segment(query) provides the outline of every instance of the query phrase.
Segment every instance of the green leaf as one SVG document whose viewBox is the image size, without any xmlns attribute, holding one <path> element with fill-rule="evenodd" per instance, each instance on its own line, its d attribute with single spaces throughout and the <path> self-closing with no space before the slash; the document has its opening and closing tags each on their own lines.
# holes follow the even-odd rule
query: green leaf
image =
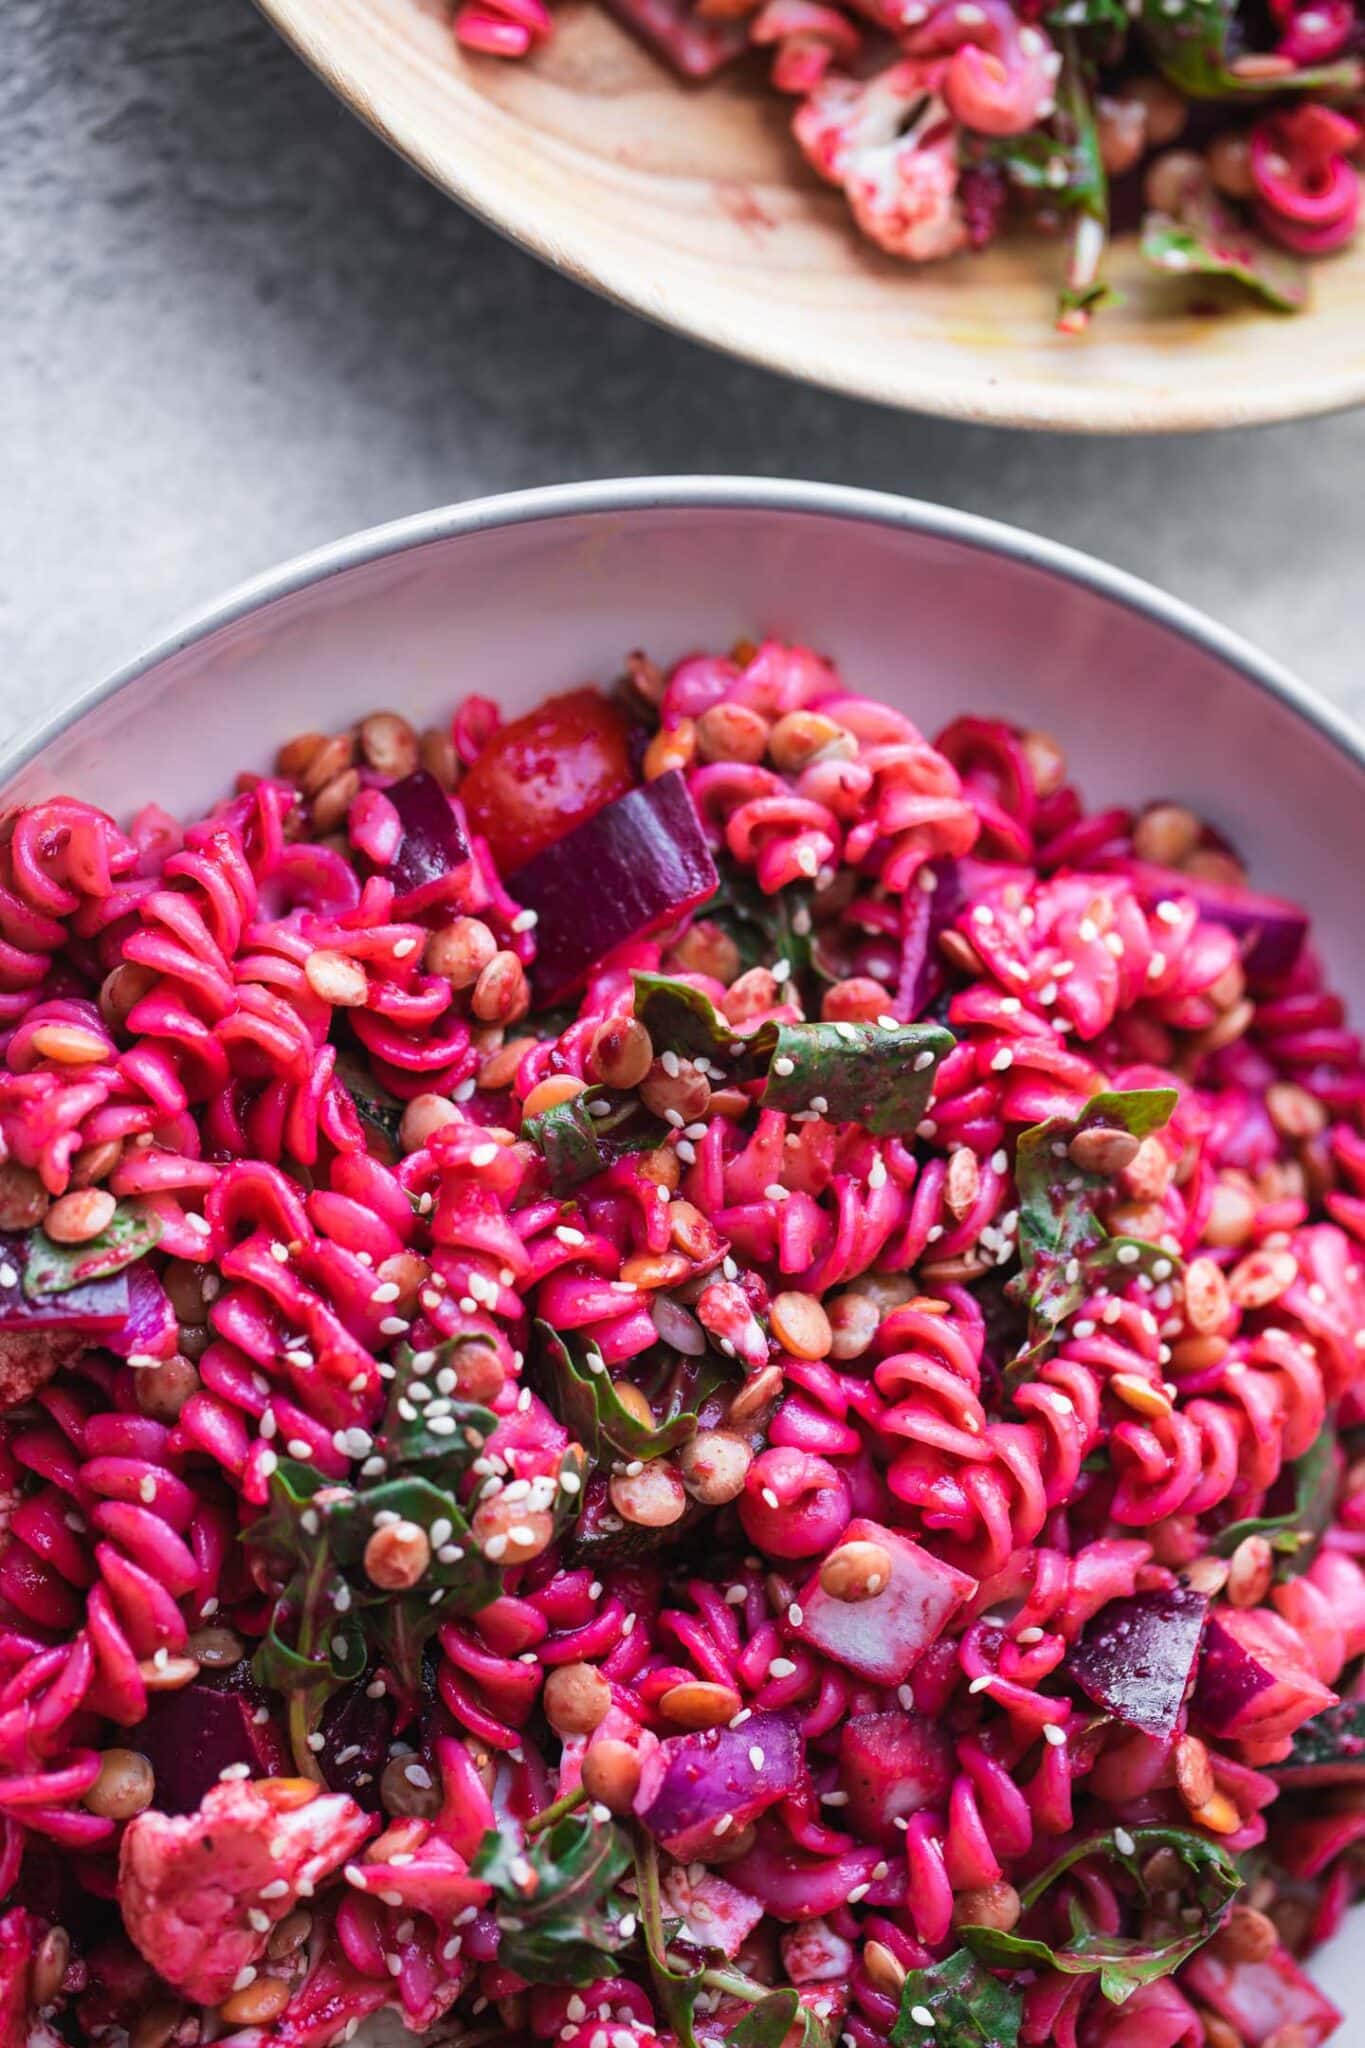
<svg viewBox="0 0 1365 2048">
<path fill-rule="evenodd" d="M 801 2000 L 796 1990 L 789 1988 L 771 1994 L 753 2006 L 731 2031 L 729 2039 L 735 2048 L 781 2048 L 794 2024 L 800 2026 L 800 2048 L 830 2048 L 832 2037 L 830 2029 Z"/>
<path fill-rule="evenodd" d="M 698 2048 L 693 2022 L 696 2000 L 703 1987 L 699 1973 L 691 1966 L 676 1971 L 669 1962 L 666 1930 L 663 1917 L 656 1841 L 642 1827 L 635 1830 L 635 1858 L 638 1914 L 656 2000 L 680 2048 Z"/>
<path fill-rule="evenodd" d="M 500 1926 L 499 1962 L 534 1983 L 584 1984 L 620 1973 L 615 1958 L 634 1936 L 621 1930 L 628 1909 L 611 1895 L 633 1860 L 629 1838 L 614 1822 L 596 1820 L 590 1810 L 569 1813 L 534 1839 L 525 1839 L 512 1823 L 485 1835 L 470 1873 L 494 1886 L 494 1912 Z"/>
<path fill-rule="evenodd" d="M 764 1107 L 790 1111 L 814 1108 L 835 1123 L 860 1123 L 876 1135 L 911 1135 L 926 1111 L 938 1064 L 956 1044 L 951 1033 L 936 1024 L 910 1023 L 887 1028 L 879 1024 L 839 1022 L 779 1026 L 768 1069 L 769 1078 L 761 1100 Z"/>
<path fill-rule="evenodd" d="M 1365 1700 L 1351 1700 L 1327 1709 L 1301 1725 L 1295 1733 L 1290 1754 L 1282 1763 L 1269 1767 L 1271 1776 L 1292 1778 L 1297 1773 L 1310 1770 L 1339 1772 L 1343 1781 L 1365 1776 Z"/>
<path fill-rule="evenodd" d="M 746 1055 L 755 1056 L 735 1078 L 751 1079 L 761 1070 L 760 1033 L 746 1036 L 736 1031 L 703 991 L 673 977 L 638 972 L 634 973 L 634 1016 L 647 1027 L 656 1052 L 671 1051 L 688 1060 L 704 1060 L 724 1066 Z"/>
<path fill-rule="evenodd" d="M 942 1961 L 908 1975 L 901 1993 L 899 2012 L 890 2034 L 892 2048 L 1017 2048 L 1022 2011 L 1016 1992 L 990 1975 L 970 1952 L 962 1947 Z M 933 2026 L 927 2027 L 913 2016 L 920 2010 L 932 2014 Z"/>
<path fill-rule="evenodd" d="M 646 1110 L 636 1094 L 611 1091 L 599 1085 L 522 1122 L 521 1136 L 533 1143 L 546 1162 L 553 1191 L 563 1193 L 634 1151 L 653 1149 L 668 1136 L 668 1126 Z M 593 1114 L 593 1105 L 606 1105 L 606 1114 Z"/>
<path fill-rule="evenodd" d="M 296 1765 L 302 1774 L 317 1778 L 318 1768 L 309 1740 L 319 1729 L 323 1709 L 333 1693 L 362 1676 L 370 1660 L 365 1635 L 344 1576 L 336 1567 L 328 1534 L 328 1508 L 313 1503 L 324 1482 L 310 1466 L 283 1459 L 269 1477 L 265 1515 L 243 1532 L 244 1540 L 295 1566 L 274 1602 L 268 1628 L 252 1659 L 256 1682 L 287 1695 L 289 1729 Z"/>
<path fill-rule="evenodd" d="M 1052 1119 L 1020 1134 L 1014 1168 L 1019 1207 L 1019 1271 L 1009 1284 L 1010 1297 L 1028 1306 L 1030 1326 L 1028 1348 L 1014 1360 L 1006 1376 L 1011 1386 L 1054 1338 L 1060 1326 L 1106 1272 L 1173 1276 L 1181 1266 L 1176 1255 L 1138 1239 L 1110 1235 L 1096 1213 L 1095 1197 L 1111 1185 L 1103 1176 L 1081 1170 L 1069 1158 L 1068 1147 L 1079 1131 L 1100 1127 L 1123 1130 L 1140 1139 L 1167 1123 L 1178 1099 L 1175 1089 L 1104 1091 L 1091 1098 L 1078 1120 Z"/>
<path fill-rule="evenodd" d="M 435 1362 L 419 1373 L 416 1363 L 419 1356 L 409 1344 L 397 1346 L 394 1356 L 394 1377 L 390 1383 L 385 1412 L 376 1435 L 376 1450 L 391 1471 L 419 1471 L 448 1490 L 466 1471 L 496 1427 L 497 1419 L 487 1408 L 442 1391 L 442 1382 L 463 1344 L 485 1342 L 478 1337 L 448 1341 L 436 1351 Z"/>
<path fill-rule="evenodd" d="M 404 1106 L 380 1087 L 366 1065 L 351 1052 L 343 1050 L 337 1057 L 336 1075 L 350 1097 L 366 1133 L 368 1150 L 380 1163 L 391 1165 L 402 1156 L 400 1129 Z"/>
<path fill-rule="evenodd" d="M 1359 89 L 1363 73 L 1359 61 L 1351 58 L 1271 76 L 1243 77 L 1233 67 L 1236 58 L 1230 48 L 1231 31 L 1238 15 L 1237 0 L 1184 0 L 1176 13 L 1168 12 L 1166 0 L 1143 0 L 1137 20 L 1141 36 L 1160 72 L 1189 97 L 1222 100 L 1260 101 L 1289 92 L 1348 94 Z"/>
<path fill-rule="evenodd" d="M 1282 1561 L 1280 1576 L 1292 1576 L 1306 1569 L 1332 1516 L 1335 1498 L 1336 1431 L 1330 1422 L 1306 1452 L 1288 1468 L 1293 1474 L 1294 1506 L 1282 1514 L 1241 1520 L 1225 1527 L 1213 1538 L 1212 1547 L 1217 1556 L 1230 1557 L 1244 1538 L 1263 1534 Z"/>
<path fill-rule="evenodd" d="M 1101 1994 L 1113 2004 L 1121 2004 L 1141 1985 L 1155 1981 L 1175 1971 L 1215 1933 L 1243 1882 L 1234 1861 L 1219 1844 L 1187 1830 L 1163 1826 L 1110 1831 L 1082 1839 L 1033 1879 L 1020 1895 L 1025 1915 L 1077 1863 L 1099 1856 L 1117 1863 L 1132 1877 L 1144 1904 L 1148 1896 L 1141 1875 L 1141 1863 L 1158 1849 L 1171 1849 L 1185 1865 L 1190 1880 L 1180 1889 L 1185 1910 L 1198 1912 L 1197 1924 L 1153 1943 L 1100 1932 L 1089 1926 L 1076 1899 L 1070 1900 L 1071 1939 L 1058 1947 L 1031 1936 L 976 1925 L 961 1928 L 962 1941 L 989 1967 L 1010 1970 L 1042 1966 L 1073 1975 L 1098 1975 Z"/>
<path fill-rule="evenodd" d="M 648 1461 L 672 1452 L 696 1432 L 700 1408 L 728 1375 L 712 1354 L 698 1360 L 678 1359 L 669 1371 L 653 1426 L 646 1425 L 624 1405 L 598 1348 L 591 1338 L 585 1342 L 582 1357 L 576 1357 L 565 1337 L 543 1322 L 535 1323 L 536 1359 L 547 1381 L 547 1393 L 555 1413 L 596 1463 L 619 1459 Z"/>
<path fill-rule="evenodd" d="M 1176 275 L 1197 274 L 1229 277 L 1243 285 L 1269 307 L 1282 312 L 1302 311 L 1310 297 L 1307 264 L 1256 232 L 1207 186 L 1199 182 L 1182 201 L 1178 216 L 1153 211 L 1144 217 L 1141 240 L 1142 256 L 1156 268 Z"/>
<path fill-rule="evenodd" d="M 1043 17 L 1047 26 L 1055 32 L 1071 28 L 1079 32 L 1097 31 L 1111 37 L 1126 38 L 1131 26 L 1129 15 L 1121 0 L 1060 0 L 1060 4 L 1053 5 Z"/>
<path fill-rule="evenodd" d="M 736 1032 L 701 990 L 667 977 L 636 974 L 636 1016 L 646 1024 L 656 1048 L 717 1065 L 737 1083 L 767 1077 L 761 1105 L 791 1113 L 814 1109 L 834 1122 L 860 1122 L 877 1135 L 912 1133 L 927 1107 L 938 1065 L 956 1043 L 951 1033 L 937 1024 L 913 1023 L 891 1026 L 853 1022 L 762 1025 L 747 1037 Z"/>
<path fill-rule="evenodd" d="M 829 979 L 817 962 L 813 940 L 813 888 L 806 884 L 788 884 L 772 894 L 764 893 L 750 872 L 720 854 L 716 857 L 721 880 L 713 897 L 694 914 L 697 919 L 717 923 L 734 941 L 740 952 L 741 972 L 758 965 L 774 967 L 785 960 L 799 986 L 812 971 L 820 979 Z"/>
<path fill-rule="evenodd" d="M 118 1203 L 108 1227 L 96 1237 L 75 1245 L 53 1242 L 39 1227 L 29 1232 L 21 1290 L 30 1301 L 61 1293 L 122 1272 L 150 1251 L 162 1237 L 162 1219 L 137 1202 Z"/>
</svg>

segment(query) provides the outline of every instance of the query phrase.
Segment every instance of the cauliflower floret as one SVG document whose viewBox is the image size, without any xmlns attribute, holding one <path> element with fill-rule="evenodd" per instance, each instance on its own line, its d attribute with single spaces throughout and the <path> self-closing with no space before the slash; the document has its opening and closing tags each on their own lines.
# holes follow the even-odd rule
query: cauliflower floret
<svg viewBox="0 0 1365 2048">
<path fill-rule="evenodd" d="M 128 1823 L 120 1853 L 120 1892 L 126 1928 L 138 1949 L 166 1981 L 205 2006 L 220 2003 L 264 1952 L 271 1928 L 353 1855 L 378 1823 L 346 1795 L 317 1792 L 292 1779 L 221 1783 L 208 1792 L 195 1813 L 174 1818 L 150 1809 Z"/>
<path fill-rule="evenodd" d="M 761 1901 L 715 1873 L 707 1872 L 701 1865 L 677 1865 L 667 1870 L 660 1881 L 665 1917 L 679 1920 L 681 1939 L 698 1947 L 720 1951 L 729 1960 L 733 1959 L 764 1915 Z"/>
<path fill-rule="evenodd" d="M 968 246 L 968 227 L 959 202 L 958 128 L 937 90 L 945 65 L 903 59 L 864 83 L 836 75 L 823 81 L 797 111 L 793 126 L 798 141 L 816 170 L 843 189 L 858 225 L 871 240 L 890 253 L 917 262 L 954 254 Z"/>
</svg>

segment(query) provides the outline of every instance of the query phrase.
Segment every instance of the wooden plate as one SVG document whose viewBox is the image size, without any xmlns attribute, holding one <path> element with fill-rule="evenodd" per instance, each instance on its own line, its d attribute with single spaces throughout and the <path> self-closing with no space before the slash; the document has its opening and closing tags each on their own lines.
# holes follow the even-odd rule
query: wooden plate
<svg viewBox="0 0 1365 2048">
<path fill-rule="evenodd" d="M 265 13 L 329 85 L 396 150 L 471 209 L 563 271 L 665 325 L 789 375 L 902 407 L 995 424 L 1111 432 L 1202 429 L 1311 415 L 1365 399 L 1365 245 L 1315 266 L 1313 307 L 1301 316 L 1279 316 L 1249 308 L 1230 286 L 1155 277 L 1121 244 L 1110 271 L 1126 302 L 1105 312 L 1080 342 L 1055 335 L 1050 314 L 1061 251 L 1032 236 L 942 265 L 913 269 L 884 258 L 853 232 L 842 198 L 808 172 L 787 130 L 788 105 L 767 89 L 758 65 L 699 88 L 684 87 L 589 0 L 562 0 L 552 43 L 520 64 L 464 54 L 451 36 L 449 0 L 258 0 Z"/>
</svg>

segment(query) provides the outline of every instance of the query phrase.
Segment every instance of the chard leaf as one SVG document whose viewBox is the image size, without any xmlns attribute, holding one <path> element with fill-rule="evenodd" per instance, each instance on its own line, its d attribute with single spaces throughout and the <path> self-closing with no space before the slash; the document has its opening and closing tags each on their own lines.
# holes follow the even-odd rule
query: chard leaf
<svg viewBox="0 0 1365 2048">
<path fill-rule="evenodd" d="M 757 1034 L 747 1037 L 736 1031 L 703 991 L 677 978 L 638 972 L 634 973 L 635 1016 L 647 1027 L 656 1052 L 671 1051 L 686 1059 L 710 1061 L 724 1066 L 746 1055 L 754 1056 L 734 1073 L 736 1079 L 753 1079 L 765 1056 Z"/>
<path fill-rule="evenodd" d="M 1293 1576 L 1307 1568 L 1315 1553 L 1321 1536 L 1331 1519 L 1335 1501 L 1336 1433 L 1330 1422 L 1304 1454 L 1289 1467 L 1285 1476 L 1292 1474 L 1293 1505 L 1281 1514 L 1239 1520 L 1222 1529 L 1211 1542 L 1215 1555 L 1230 1557 L 1245 1537 L 1263 1534 L 1280 1559 L 1279 1576 Z"/>
<path fill-rule="evenodd" d="M 638 1911 L 649 1970 L 657 2002 L 680 2048 L 699 2048 L 693 2024 L 694 2005 L 703 1987 L 700 1974 L 690 1965 L 676 1971 L 669 1961 L 667 1935 L 662 1911 L 657 1844 L 646 1829 L 635 1828 L 635 1861 Z"/>
<path fill-rule="evenodd" d="M 438 1391 L 438 1381 L 463 1344 L 484 1341 L 474 1338 L 448 1341 L 436 1351 L 434 1364 L 420 1374 L 415 1364 L 419 1355 L 406 1343 L 396 1348 L 385 1412 L 376 1435 L 375 1449 L 392 1471 L 419 1472 L 447 1489 L 462 1476 L 497 1427 L 497 1417 L 481 1405 Z M 437 1413 L 430 1412 L 435 1401 Z"/>
<path fill-rule="evenodd" d="M 730 936 L 739 949 L 742 971 L 786 960 L 799 985 L 812 970 L 825 979 L 815 957 L 813 945 L 813 888 L 806 884 L 789 884 L 770 895 L 761 890 L 751 872 L 721 857 L 716 858 L 721 880 L 713 898 L 694 913 L 696 919 L 715 923 Z"/>
<path fill-rule="evenodd" d="M 950 1032 L 936 1024 L 765 1023 L 747 1037 L 736 1032 L 702 992 L 679 980 L 636 974 L 636 1014 L 645 1024 L 657 1049 L 673 1050 L 683 1057 L 715 1063 L 738 1083 L 765 1077 L 762 1106 L 790 1112 L 813 1108 L 834 1122 L 860 1122 L 876 1135 L 907 1134 L 920 1122 L 931 1095 L 936 1068 L 956 1042 Z"/>
<path fill-rule="evenodd" d="M 890 2033 L 891 2048 L 1017 2048 L 1022 2012 L 1017 1993 L 991 1975 L 968 1949 L 962 1947 L 940 1962 L 909 1974 L 901 1992 L 899 2013 Z M 933 2014 L 933 2025 L 927 2028 L 913 2016 L 920 2010 Z"/>
<path fill-rule="evenodd" d="M 537 1342 L 537 1360 L 547 1381 L 547 1394 L 558 1417 L 596 1463 L 609 1462 L 616 1458 L 650 1460 L 672 1452 L 696 1432 L 699 1413 L 706 1400 L 727 1377 L 719 1361 L 709 1353 L 698 1359 L 677 1359 L 655 1405 L 657 1418 L 652 1427 L 644 1423 L 625 1406 L 595 1343 L 587 1339 L 581 1357 L 575 1355 L 566 1338 L 542 1321 L 533 1327 Z"/>
<path fill-rule="evenodd" d="M 612 1895 L 632 1860 L 629 1838 L 613 1821 L 596 1821 L 589 1810 L 569 1812 L 538 1836 L 527 1838 L 512 1822 L 486 1834 L 471 1866 L 471 1874 L 494 1887 L 493 1909 L 500 1928 L 499 1962 L 534 1983 L 585 1984 L 620 1973 L 615 1959 L 634 1936 L 621 1930 L 628 1909 Z"/>
<path fill-rule="evenodd" d="M 1270 76 L 1243 76 L 1234 68 L 1235 56 L 1229 45 L 1238 13 L 1237 0 L 1185 0 L 1177 13 L 1168 13 L 1164 0 L 1143 0 L 1137 18 L 1141 37 L 1162 75 L 1190 97 L 1198 99 L 1257 101 L 1289 92 L 1348 93 L 1359 89 L 1362 75 L 1359 60 L 1350 58 Z"/>
<path fill-rule="evenodd" d="M 1170 1849 L 1181 1859 L 1190 1877 L 1181 1890 L 1182 1902 L 1198 1912 L 1198 1925 L 1152 1943 L 1092 1929 L 1074 1897 L 1069 1904 L 1070 1940 L 1055 1946 L 1035 1937 L 971 1925 L 960 1929 L 964 1943 L 989 1967 L 1012 1970 L 1046 1967 L 1071 1975 L 1098 1975 L 1101 1994 L 1113 2004 L 1122 2004 L 1137 1988 L 1174 1972 L 1216 1932 L 1243 1881 L 1234 1862 L 1220 1845 L 1187 1829 L 1158 1826 L 1095 1834 L 1076 1843 L 1029 1883 L 1020 1895 L 1025 1915 L 1074 1865 L 1096 1856 L 1118 1863 L 1134 1881 L 1144 1904 L 1148 1896 L 1141 1875 L 1141 1863 L 1158 1849 Z"/>
<path fill-rule="evenodd" d="M 380 1087 L 364 1063 L 344 1050 L 338 1055 L 336 1075 L 349 1096 L 366 1133 L 368 1151 L 382 1164 L 391 1165 L 402 1156 L 400 1133 L 403 1105 Z"/>
<path fill-rule="evenodd" d="M 1095 1197 L 1111 1184 L 1101 1175 L 1082 1171 L 1069 1159 L 1067 1148 L 1079 1131 L 1102 1126 L 1126 1131 L 1140 1139 L 1167 1123 L 1178 1099 L 1174 1089 L 1103 1091 L 1090 1100 L 1078 1120 L 1051 1119 L 1024 1132 L 1018 1140 L 1014 1170 L 1019 1206 L 1019 1271 L 1009 1284 L 1010 1297 L 1028 1307 L 1029 1345 L 1012 1364 L 1007 1377 L 1011 1385 L 1055 1337 L 1060 1326 L 1104 1273 L 1175 1273 L 1181 1264 L 1173 1254 L 1140 1240 L 1109 1234 L 1096 1212 Z"/>
<path fill-rule="evenodd" d="M 762 1106 L 791 1111 L 815 1107 L 832 1122 L 858 1122 L 877 1135 L 911 1135 L 928 1106 L 938 1065 L 956 1043 L 951 1033 L 936 1024 L 907 1023 L 888 1028 L 876 1023 L 840 1023 L 779 1025 L 771 1056 Z"/>
<path fill-rule="evenodd" d="M 756 2002 L 732 2030 L 728 2038 L 735 2048 L 781 2048 L 794 2025 L 800 2030 L 796 2038 L 799 2048 L 830 2048 L 831 2031 L 801 1999 L 795 1989 L 789 1988 L 772 1993 Z"/>
<path fill-rule="evenodd" d="M 328 1540 L 324 1510 L 312 1504 L 324 1481 L 309 1465 L 282 1459 L 270 1476 L 265 1515 L 243 1533 L 245 1540 L 293 1565 L 274 1602 L 268 1629 L 253 1657 L 253 1674 L 259 1684 L 283 1693 L 288 1699 L 288 1726 L 296 1764 L 300 1774 L 316 1779 L 321 1775 L 309 1739 L 319 1731 L 323 1710 L 333 1693 L 364 1675 L 369 1651 L 343 1575 L 338 1569 Z"/>
<path fill-rule="evenodd" d="M 522 1122 L 521 1136 L 533 1143 L 546 1162 L 552 1189 L 562 1194 L 632 1152 L 655 1148 L 668 1134 L 668 1126 L 650 1114 L 634 1093 L 618 1093 L 597 1085 Z M 606 1104 L 607 1114 L 594 1115 L 593 1104 Z"/>
<path fill-rule="evenodd" d="M 1275 311 L 1294 312 L 1303 310 L 1310 296 L 1307 264 L 1256 232 L 1208 187 L 1198 183 L 1182 201 L 1178 215 L 1150 211 L 1144 218 L 1141 239 L 1142 256 L 1156 268 L 1176 275 L 1197 274 L 1228 277 L 1240 283 Z"/>
<path fill-rule="evenodd" d="M 1290 1754 L 1282 1763 L 1269 1767 L 1271 1776 L 1292 1778 L 1298 1773 L 1308 1771 L 1323 1773 L 1323 1782 L 1330 1782 L 1326 1775 L 1329 1771 L 1339 1772 L 1343 1781 L 1365 1778 L 1365 1700 L 1350 1700 L 1327 1709 L 1301 1725 L 1295 1733 Z"/>
<path fill-rule="evenodd" d="M 22 1282 L 23 1293 L 30 1301 L 62 1293 L 119 1273 L 143 1257 L 162 1238 L 162 1221 L 153 1211 L 136 1202 L 119 1203 L 109 1224 L 98 1236 L 76 1245 L 54 1242 L 39 1226 L 28 1234 Z"/>
</svg>

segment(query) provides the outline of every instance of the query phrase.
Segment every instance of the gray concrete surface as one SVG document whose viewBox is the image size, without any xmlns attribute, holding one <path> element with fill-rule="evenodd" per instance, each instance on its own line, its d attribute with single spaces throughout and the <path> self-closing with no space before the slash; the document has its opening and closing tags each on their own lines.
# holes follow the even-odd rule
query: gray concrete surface
<svg viewBox="0 0 1365 2048">
<path fill-rule="evenodd" d="M 446 500 L 531 483 L 613 473 L 703 469 L 813 476 L 903 491 L 994 514 L 1089 548 L 1191 599 L 1264 645 L 1337 700 L 1364 711 L 1359 513 L 1365 414 L 1224 437 L 1123 443 L 1020 436 L 918 420 L 791 385 L 653 330 L 548 272 L 440 198 L 341 109 L 242 0 L 8 0 L 0 11 L 0 740 L 21 720 L 112 667 L 178 616 L 242 576 L 347 530 Z"/>
</svg>

